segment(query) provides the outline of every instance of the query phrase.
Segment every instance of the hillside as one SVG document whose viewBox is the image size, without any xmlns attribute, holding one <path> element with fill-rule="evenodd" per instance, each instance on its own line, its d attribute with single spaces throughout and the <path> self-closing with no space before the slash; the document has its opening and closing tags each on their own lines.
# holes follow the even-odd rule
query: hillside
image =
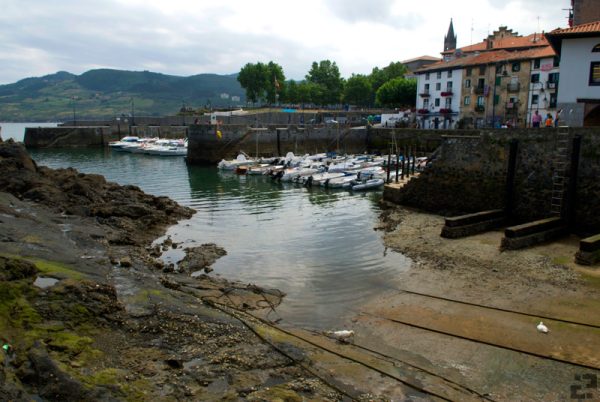
<svg viewBox="0 0 600 402">
<path fill-rule="evenodd" d="M 86 72 L 78 76 L 64 71 L 41 77 L 27 78 L 12 84 L 0 85 L 0 121 L 35 121 L 72 120 L 74 106 L 78 120 L 90 119 L 110 118 L 131 112 L 133 98 L 135 115 L 154 116 L 175 115 L 185 102 L 186 107 L 199 108 L 209 103 L 213 106 L 228 106 L 230 101 L 220 97 L 222 93 L 240 97 L 242 104 L 245 99 L 244 92 L 234 75 L 203 74 L 186 77 L 168 75 L 146 71 L 140 72 L 105 69 L 98 69 Z"/>
</svg>

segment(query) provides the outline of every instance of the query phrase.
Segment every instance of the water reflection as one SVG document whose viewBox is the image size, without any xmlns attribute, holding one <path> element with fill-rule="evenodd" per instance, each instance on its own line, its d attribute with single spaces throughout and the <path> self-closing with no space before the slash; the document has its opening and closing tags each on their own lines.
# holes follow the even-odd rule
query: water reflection
<svg viewBox="0 0 600 402">
<path fill-rule="evenodd" d="M 286 322 L 314 329 L 331 328 L 342 320 L 347 309 L 357 306 L 394 281 L 398 271 L 407 269 L 408 261 L 401 255 L 384 249 L 379 233 L 373 230 L 379 211 L 378 202 L 382 192 L 357 193 L 319 188 L 307 188 L 291 183 L 277 183 L 264 176 L 240 176 L 211 167 L 188 167 L 182 158 L 164 158 L 115 152 L 107 150 L 40 150 L 31 152 L 37 162 L 54 168 L 71 166 L 85 173 L 97 173 L 116 183 L 137 185 L 145 191 L 157 195 L 166 195 L 198 211 L 193 217 L 172 227 L 167 231 L 174 241 L 186 247 L 193 247 L 203 243 L 215 243 L 225 248 L 229 253 L 215 263 L 214 274 L 283 291 L 288 295 L 277 311 Z M 174 260 L 182 258 L 182 250 L 170 251 Z"/>
</svg>

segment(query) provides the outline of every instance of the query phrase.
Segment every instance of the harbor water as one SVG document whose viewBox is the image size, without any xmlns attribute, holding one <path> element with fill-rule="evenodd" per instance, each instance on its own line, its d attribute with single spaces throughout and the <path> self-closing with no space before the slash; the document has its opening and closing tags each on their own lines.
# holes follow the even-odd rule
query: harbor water
<svg viewBox="0 0 600 402">
<path fill-rule="evenodd" d="M 240 176 L 211 167 L 187 166 L 182 157 L 162 157 L 116 152 L 105 149 L 68 150 L 30 150 L 37 164 L 56 168 L 73 167 L 84 173 L 102 174 L 111 182 L 136 185 L 150 194 L 169 196 L 181 204 L 194 208 L 197 212 L 192 218 L 169 228 L 167 234 L 182 247 L 194 247 L 206 243 L 214 243 L 226 249 L 227 255 L 217 261 L 211 274 L 234 280 L 283 291 L 287 295 L 275 314 L 286 323 L 317 330 L 333 328 L 344 322 L 344 318 L 368 299 L 377 295 L 393 284 L 398 273 L 408 268 L 410 262 L 402 255 L 385 249 L 381 237 L 383 233 L 373 230 L 378 220 L 381 191 L 357 193 L 319 188 L 307 188 L 291 183 L 277 183 L 264 176 Z M 176 262 L 184 256 L 180 248 L 169 253 L 166 259 Z"/>
</svg>

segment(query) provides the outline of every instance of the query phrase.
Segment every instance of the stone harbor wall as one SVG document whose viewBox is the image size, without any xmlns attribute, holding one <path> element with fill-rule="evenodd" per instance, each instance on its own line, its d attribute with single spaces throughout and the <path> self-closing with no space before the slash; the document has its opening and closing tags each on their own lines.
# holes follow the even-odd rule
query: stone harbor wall
<svg viewBox="0 0 600 402">
<path fill-rule="evenodd" d="M 515 138 L 518 142 L 514 191 L 514 205 L 513 216 L 516 222 L 526 222 L 550 216 L 553 181 L 553 175 L 562 173 L 555 163 L 558 154 L 559 138 L 558 129 L 523 129 L 519 130 L 482 130 L 477 136 L 447 136 L 438 150 L 434 153 L 432 162 L 424 172 L 401 189 L 385 188 L 384 198 L 393 202 L 447 215 L 455 215 L 499 208 L 504 208 L 510 142 Z M 584 232 L 600 231 L 600 175 L 600 128 L 569 128 L 566 170 L 567 176 L 571 170 L 571 149 L 573 136 L 582 136 L 582 142 L 577 180 L 576 221 L 578 229 Z"/>
<path fill-rule="evenodd" d="M 443 131 L 430 131 L 411 129 L 381 129 L 332 124 L 299 126 L 291 125 L 286 126 L 268 125 L 258 128 L 254 128 L 247 125 L 228 125 L 220 127 L 200 124 L 189 126 L 188 164 L 215 164 L 222 159 L 233 159 L 242 151 L 251 156 L 285 156 L 288 151 L 298 155 L 327 152 L 350 153 L 388 153 L 391 145 L 394 141 L 399 148 L 410 147 L 419 152 L 431 152 L 441 144 Z"/>
</svg>

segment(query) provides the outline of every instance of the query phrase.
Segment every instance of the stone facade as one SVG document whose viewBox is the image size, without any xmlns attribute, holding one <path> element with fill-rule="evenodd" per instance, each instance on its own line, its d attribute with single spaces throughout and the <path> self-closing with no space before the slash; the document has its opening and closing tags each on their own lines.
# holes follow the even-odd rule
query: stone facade
<svg viewBox="0 0 600 402">
<path fill-rule="evenodd" d="M 509 144 L 512 139 L 518 139 L 518 152 L 514 191 L 514 214 L 515 224 L 549 217 L 551 213 L 552 179 L 555 169 L 553 162 L 558 144 L 558 129 L 521 129 L 517 130 L 483 130 L 477 136 L 448 136 L 436 154 L 433 162 L 422 174 L 397 191 L 387 187 L 383 197 L 393 202 L 447 215 L 456 215 L 500 208 L 505 206 L 506 182 Z M 582 138 L 581 157 L 577 176 L 576 227 L 578 231 L 586 233 L 600 233 L 600 183 L 597 179 L 600 175 L 600 129 L 571 128 L 569 132 L 570 139 L 579 134 Z"/>
</svg>

